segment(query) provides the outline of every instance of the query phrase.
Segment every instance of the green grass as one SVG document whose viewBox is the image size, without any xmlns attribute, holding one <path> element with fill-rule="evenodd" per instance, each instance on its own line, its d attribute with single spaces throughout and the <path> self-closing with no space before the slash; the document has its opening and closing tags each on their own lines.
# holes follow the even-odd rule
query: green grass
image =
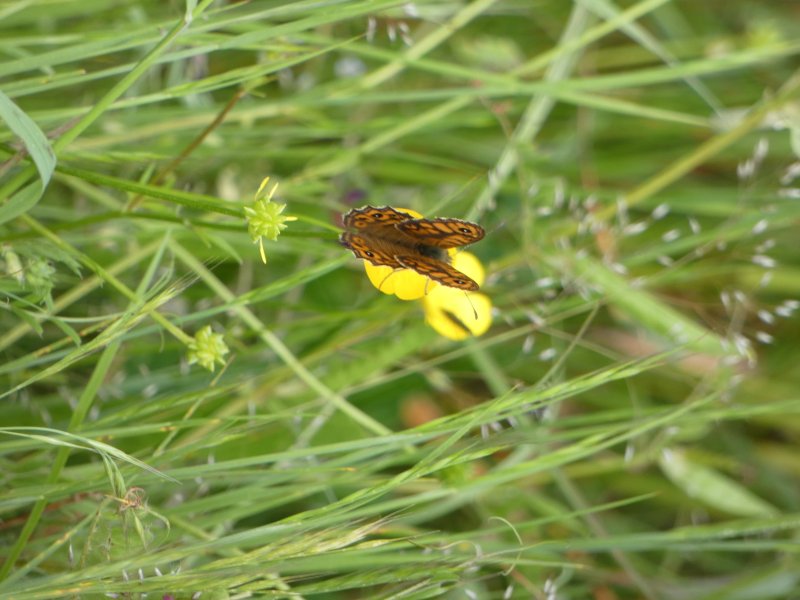
<svg viewBox="0 0 800 600">
<path fill-rule="evenodd" d="M 139 2 L 17 0 L 0 5 L 0 508 L 0 598 L 507 598 L 790 599 L 800 590 L 799 346 L 800 251 L 798 11 L 792 2 L 554 1 L 415 2 L 363 1 Z M 369 284 L 358 261 L 336 243 L 340 214 L 369 202 L 480 222 L 488 236 L 470 249 L 485 265 L 494 318 L 488 333 L 456 343 L 426 325 L 422 304 L 383 295 Z M 263 239 L 266 266 L 248 230 L 246 212 L 266 176 L 292 218 L 275 242 Z M 190 359 L 196 334 L 209 328 L 226 344 L 212 372 Z"/>
</svg>

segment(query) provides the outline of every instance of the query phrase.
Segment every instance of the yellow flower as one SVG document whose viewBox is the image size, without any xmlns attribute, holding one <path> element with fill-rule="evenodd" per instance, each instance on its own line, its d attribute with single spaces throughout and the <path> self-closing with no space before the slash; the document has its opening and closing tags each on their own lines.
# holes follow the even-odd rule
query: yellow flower
<svg viewBox="0 0 800 600">
<path fill-rule="evenodd" d="M 369 280 L 380 291 L 386 294 L 395 295 L 402 300 L 414 300 L 422 298 L 427 323 L 443 336 L 455 340 L 462 340 L 470 335 L 479 336 L 488 331 L 492 320 L 490 299 L 484 294 L 465 291 L 442 285 L 410 269 L 394 269 L 388 266 L 377 266 L 365 260 L 364 265 Z M 454 267 L 482 285 L 485 279 L 485 271 L 477 257 L 468 252 L 449 249 L 448 253 Z M 420 213 L 406 208 L 396 209 L 417 218 L 423 218 Z"/>
</svg>

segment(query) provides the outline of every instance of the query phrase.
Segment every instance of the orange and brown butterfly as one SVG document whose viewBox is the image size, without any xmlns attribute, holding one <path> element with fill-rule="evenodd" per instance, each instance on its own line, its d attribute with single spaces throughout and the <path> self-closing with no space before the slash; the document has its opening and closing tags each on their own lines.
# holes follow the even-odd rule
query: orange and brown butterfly
<svg viewBox="0 0 800 600">
<path fill-rule="evenodd" d="M 340 235 L 340 244 L 353 251 L 356 257 L 366 260 L 377 266 L 386 266 L 396 269 L 410 269 L 443 285 L 474 292 L 480 288 L 475 281 L 450 265 L 449 249 L 469 245 L 482 239 L 485 234 L 484 228 L 474 223 L 454 218 L 418 218 L 389 206 L 379 207 L 366 206 L 359 209 L 353 209 L 344 215 L 343 222 L 346 231 Z"/>
</svg>

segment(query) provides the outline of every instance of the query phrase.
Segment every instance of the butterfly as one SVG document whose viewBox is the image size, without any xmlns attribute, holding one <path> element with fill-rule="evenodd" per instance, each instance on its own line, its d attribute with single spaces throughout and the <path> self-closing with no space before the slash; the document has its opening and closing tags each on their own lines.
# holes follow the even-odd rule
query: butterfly
<svg viewBox="0 0 800 600">
<path fill-rule="evenodd" d="M 365 206 L 359 209 L 353 209 L 343 216 L 343 223 L 347 231 L 341 234 L 339 241 L 345 247 L 353 251 L 355 256 L 378 266 L 388 266 L 394 269 L 410 269 L 443 285 L 467 291 L 475 291 L 480 288 L 475 281 L 450 265 L 450 259 L 447 249 L 468 245 L 481 240 L 485 234 L 484 228 L 474 223 L 454 218 L 437 218 L 431 219 L 417 218 L 388 206 L 380 207 Z"/>
</svg>

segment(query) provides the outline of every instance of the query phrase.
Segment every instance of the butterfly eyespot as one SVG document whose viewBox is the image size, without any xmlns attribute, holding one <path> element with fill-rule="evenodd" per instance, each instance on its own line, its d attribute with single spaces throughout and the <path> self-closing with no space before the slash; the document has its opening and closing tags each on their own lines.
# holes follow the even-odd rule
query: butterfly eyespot
<svg viewBox="0 0 800 600">
<path fill-rule="evenodd" d="M 458 230 L 462 233 L 468 234 L 472 231 L 471 230 L 465 227 L 462 227 Z"/>
</svg>

